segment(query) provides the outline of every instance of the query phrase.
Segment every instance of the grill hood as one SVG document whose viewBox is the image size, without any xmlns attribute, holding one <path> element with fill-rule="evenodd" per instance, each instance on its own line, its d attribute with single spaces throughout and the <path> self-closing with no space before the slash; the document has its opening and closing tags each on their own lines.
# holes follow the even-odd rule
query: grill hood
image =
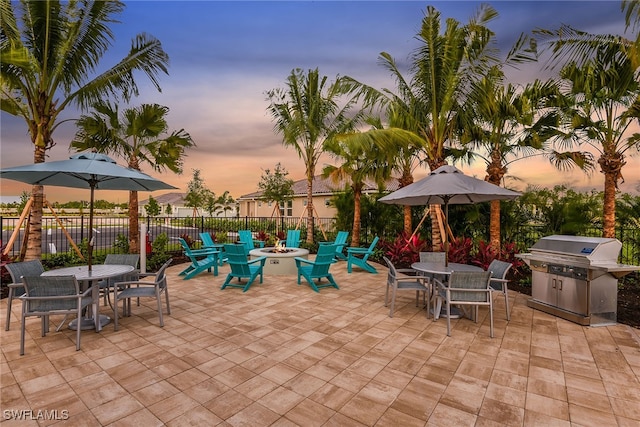
<svg viewBox="0 0 640 427">
<path fill-rule="evenodd" d="M 616 263 L 622 247 L 621 241 L 613 238 L 606 238 L 560 235 L 550 235 L 542 238 L 530 248 L 531 253 L 545 254 L 554 256 L 559 255 L 575 257 L 578 260 L 592 265 Z"/>
</svg>

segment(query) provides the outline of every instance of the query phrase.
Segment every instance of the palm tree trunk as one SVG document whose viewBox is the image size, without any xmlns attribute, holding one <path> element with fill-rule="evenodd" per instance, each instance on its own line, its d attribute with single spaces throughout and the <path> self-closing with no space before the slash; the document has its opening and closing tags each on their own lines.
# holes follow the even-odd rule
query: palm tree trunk
<svg viewBox="0 0 640 427">
<path fill-rule="evenodd" d="M 498 254 L 500 250 L 501 242 L 500 233 L 501 235 L 500 220 L 500 200 L 492 200 L 490 203 L 490 247 Z"/>
<path fill-rule="evenodd" d="M 354 190 L 354 216 L 352 234 L 352 240 L 351 245 L 356 247 L 360 246 L 361 222 L 361 190 Z"/>
<path fill-rule="evenodd" d="M 24 260 L 40 260 L 42 255 L 42 221 L 43 213 L 44 191 L 43 186 L 37 185 L 32 186 L 32 195 L 33 201 L 29 218 L 29 225 L 28 244 Z M 41 163 L 45 162 L 45 147 L 35 144 L 34 155 L 34 163 Z"/>
<path fill-rule="evenodd" d="M 405 205 L 404 207 L 403 205 L 404 228 L 404 232 L 406 235 L 410 235 L 413 233 L 412 220 L 412 211 L 411 206 L 407 205 Z"/>
<path fill-rule="evenodd" d="M 312 245 L 314 241 L 313 230 L 313 218 L 314 214 L 313 211 L 313 194 L 312 189 L 313 175 L 307 177 L 307 231 L 306 242 Z"/>
<path fill-rule="evenodd" d="M 437 211 L 440 207 L 440 205 L 430 205 L 430 215 L 432 227 L 432 250 L 438 252 L 446 250 L 442 246 L 444 241 L 443 236 L 440 229 L 438 220 Z"/>
<path fill-rule="evenodd" d="M 603 237 L 608 238 L 615 238 L 615 202 L 616 186 L 617 182 L 616 177 L 616 173 L 611 173 L 605 172 L 604 194 L 603 215 Z"/>
<path fill-rule="evenodd" d="M 138 212 L 138 193 L 135 191 L 130 191 L 129 194 L 129 253 L 140 253 L 139 229 Z"/>
</svg>

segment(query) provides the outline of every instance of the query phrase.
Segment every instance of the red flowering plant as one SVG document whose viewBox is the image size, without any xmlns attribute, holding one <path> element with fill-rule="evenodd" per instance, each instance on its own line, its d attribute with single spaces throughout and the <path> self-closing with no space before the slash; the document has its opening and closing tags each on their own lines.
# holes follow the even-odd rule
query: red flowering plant
<svg viewBox="0 0 640 427">
<path fill-rule="evenodd" d="M 419 261 L 419 252 L 427 250 L 428 246 L 429 246 L 427 241 L 422 239 L 417 235 L 408 236 L 404 231 L 403 233 L 397 236 L 395 240 L 391 241 L 383 241 L 381 245 L 383 252 L 396 267 L 401 268 L 408 268 L 413 263 Z"/>
<path fill-rule="evenodd" d="M 471 251 L 473 247 L 473 242 L 471 238 L 467 237 L 458 237 L 449 242 L 448 260 L 450 263 L 454 263 L 469 264 L 471 260 Z"/>
</svg>

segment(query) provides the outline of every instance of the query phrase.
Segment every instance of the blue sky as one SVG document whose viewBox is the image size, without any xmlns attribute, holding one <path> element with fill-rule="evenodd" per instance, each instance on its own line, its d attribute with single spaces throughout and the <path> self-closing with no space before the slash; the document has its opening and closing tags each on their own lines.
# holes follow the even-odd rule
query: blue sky
<svg viewBox="0 0 640 427">
<path fill-rule="evenodd" d="M 133 104 L 154 103 L 169 106 L 169 129 L 184 129 L 191 134 L 198 147 L 188 152 L 182 175 L 164 174 L 157 176 L 185 191 L 193 169 L 200 169 L 206 185 L 218 195 L 228 189 L 233 197 L 255 191 L 264 169 L 271 169 L 280 161 L 295 180 L 304 178 L 304 165 L 293 150 L 284 148 L 266 111 L 265 91 L 284 86 L 285 79 L 294 68 L 317 68 L 332 80 L 338 75 L 348 75 L 379 88 L 394 88 L 394 82 L 377 62 L 379 53 L 386 50 L 402 64 L 417 45 L 415 38 L 427 5 L 434 5 L 445 19 L 450 17 L 466 23 L 482 2 L 466 1 L 429 2 L 415 1 L 290 1 L 228 2 L 204 1 L 129 1 L 119 24 L 114 26 L 116 41 L 102 63 L 111 66 L 128 51 L 131 39 L 140 32 L 150 33 L 159 39 L 170 56 L 169 76 L 161 76 L 162 93 L 158 93 L 140 75 L 141 95 Z M 507 50 L 522 32 L 529 32 L 535 28 L 553 29 L 564 23 L 595 33 L 623 33 L 624 20 L 619 1 L 488 1 L 500 15 L 491 24 L 500 47 Z M 580 173 L 560 174 L 542 161 L 515 162 L 509 173 L 522 181 L 512 184 L 522 189 L 527 184 L 546 186 L 561 183 L 580 189 L 603 189 L 602 175 L 598 172 L 589 178 Z M 23 121 L 2 113 L 0 135 L 1 167 L 32 163 L 33 153 Z M 71 122 L 59 127 L 54 135 L 57 145 L 49 153 L 49 160 L 65 159 L 69 154 L 68 145 L 75 131 Z M 640 158 L 629 159 L 624 172 L 626 183 L 621 189 L 638 194 Z M 50 202 L 89 198 L 84 191 L 50 187 L 45 190 Z M 509 72 L 513 81 L 523 83 L 542 76 L 540 63 Z M 15 195 L 30 187 L 2 179 L 1 195 Z M 99 198 L 126 203 L 127 193 L 104 191 L 95 194 Z M 460 167 L 469 174 L 484 177 L 483 167 Z M 68 109 L 63 118 L 78 118 L 78 111 Z M 427 170 L 418 170 L 415 178 L 426 175 Z M 333 162 L 326 156 L 321 163 Z"/>
</svg>

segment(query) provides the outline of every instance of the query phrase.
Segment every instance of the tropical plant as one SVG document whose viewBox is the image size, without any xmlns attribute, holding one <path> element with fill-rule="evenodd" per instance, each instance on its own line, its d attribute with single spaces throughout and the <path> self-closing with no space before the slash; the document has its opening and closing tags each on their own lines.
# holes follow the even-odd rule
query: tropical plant
<svg viewBox="0 0 640 427">
<path fill-rule="evenodd" d="M 381 91 L 347 77 L 343 81 L 343 90 L 357 94 L 364 102 L 364 107 L 388 109 L 392 107 L 394 115 L 393 126 L 379 131 L 375 136 L 409 146 L 421 147 L 421 160 L 434 170 L 446 163 L 446 158 L 452 154 L 451 148 L 460 147 L 460 136 L 466 125 L 459 114 L 464 107 L 470 83 L 486 73 L 492 64 L 498 61 L 493 44 L 493 32 L 486 26 L 498 13 L 490 6 L 483 4 L 465 26 L 452 18 L 446 19 L 446 29 L 441 33 L 441 16 L 439 11 L 432 6 L 428 6 L 416 38 L 420 43 L 410 57 L 411 78 L 405 78 L 396 62 L 388 52 L 380 53 L 380 62 L 391 74 L 397 82 L 397 94 L 386 89 Z M 438 227 L 432 227 L 433 241 L 438 247 L 442 239 Z M 431 214 L 432 222 L 437 223 L 435 207 Z M 388 149 L 394 150 L 392 143 Z M 405 212 L 405 230 L 407 224 Z"/>
<path fill-rule="evenodd" d="M 588 156 L 580 152 L 558 152 L 552 148 L 549 140 L 557 136 L 558 113 L 552 107 L 558 97 L 558 90 L 553 81 L 542 82 L 537 80 L 521 88 L 510 84 L 505 84 L 505 77 L 501 65 L 492 67 L 484 77 L 473 83 L 468 102 L 472 107 L 465 110 L 469 122 L 474 124 L 467 127 L 470 141 L 465 148 L 470 150 L 469 157 L 474 160 L 481 159 L 486 165 L 486 175 L 485 180 L 500 187 L 511 163 L 538 155 L 546 156 L 552 161 L 565 167 L 576 165 L 584 170 L 592 166 Z M 495 252 L 501 247 L 501 200 L 492 200 L 490 206 L 489 242 Z M 520 58 L 524 55 L 516 53 L 529 50 L 521 48 L 526 40 L 521 38 L 508 55 L 505 64 L 509 64 L 513 56 Z"/>
<path fill-rule="evenodd" d="M 274 131 L 283 137 L 283 142 L 285 146 L 294 148 L 305 163 L 307 184 L 307 243 L 313 243 L 313 218 L 314 214 L 313 199 L 313 180 L 319 159 L 324 150 L 324 142 L 334 134 L 344 133 L 352 129 L 361 117 L 357 114 L 353 115 L 348 114 L 354 101 L 350 100 L 339 103 L 340 94 L 336 82 L 329 84 L 326 76 L 320 76 L 317 68 L 304 73 L 302 69 L 293 69 L 287 79 L 287 87 L 274 89 L 267 92 L 267 97 L 270 103 L 267 110 L 275 122 Z"/>
<path fill-rule="evenodd" d="M 377 184 L 379 188 L 383 187 L 388 174 L 384 168 L 380 168 L 377 159 L 378 146 L 374 144 L 369 140 L 362 140 L 359 133 L 339 135 L 325 143 L 325 150 L 329 151 L 332 155 L 342 163 L 338 166 L 328 165 L 324 167 L 322 175 L 330 178 L 335 183 L 350 187 L 353 191 L 353 224 L 351 236 L 351 246 L 360 246 L 361 218 L 361 204 L 362 192 L 367 179 L 373 179 Z"/>
<path fill-rule="evenodd" d="M 147 164 L 157 171 L 168 170 L 178 174 L 182 174 L 182 163 L 186 149 L 195 146 L 189 134 L 183 129 L 169 133 L 166 118 L 169 112 L 168 107 L 155 104 L 143 104 L 136 108 L 126 108 L 120 117 L 118 105 L 105 102 L 94 103 L 92 115 L 82 115 L 77 122 L 78 130 L 70 146 L 78 151 L 91 149 L 101 153 L 112 153 L 126 160 L 129 168 L 141 171 L 141 164 Z M 139 253 L 138 191 L 129 191 L 129 230 L 130 248 L 133 253 Z"/>
<path fill-rule="evenodd" d="M 3 111 L 25 120 L 31 142 L 34 147 L 34 163 L 41 163 L 45 161 L 47 151 L 55 145 L 53 135 L 61 121 L 60 116 L 71 104 L 84 110 L 94 103 L 109 97 L 121 97 L 126 102 L 139 91 L 133 72 L 142 71 L 156 89 L 161 90 L 157 78 L 160 73 L 167 73 L 168 57 L 158 40 L 147 34 L 139 34 L 133 39 L 129 53 L 112 67 L 104 67 L 100 60 L 111 47 L 114 36 L 110 26 L 126 5 L 120 1 L 27 1 L 14 2 L 3 0 L 0 4 L 0 106 Z M 29 241 L 25 259 L 39 259 L 41 255 L 42 229 L 43 186 L 32 186 L 33 203 L 29 223 Z"/>
<path fill-rule="evenodd" d="M 618 183 L 623 180 L 622 171 L 626 163 L 626 156 L 640 151 L 640 134 L 631 131 L 631 126 L 638 123 L 640 116 L 640 83 L 636 74 L 639 64 L 640 33 L 633 41 L 617 35 L 600 35 L 590 34 L 565 25 L 556 30 L 541 30 L 537 32 L 551 51 L 550 67 L 560 67 L 559 75 L 567 104 L 563 110 L 566 118 L 563 129 L 566 133 L 561 142 L 585 147 L 597 153 L 597 163 L 604 176 L 603 237 L 615 237 L 616 194 Z M 633 15 L 637 23 L 640 6 L 635 2 L 622 2 L 626 12 L 627 27 Z"/>
<path fill-rule="evenodd" d="M 428 242 L 416 235 L 408 234 L 403 232 L 392 241 L 383 240 L 380 245 L 384 253 L 394 265 L 402 268 L 406 268 L 410 267 L 412 263 L 419 261 L 419 253 L 428 249 Z"/>
</svg>

